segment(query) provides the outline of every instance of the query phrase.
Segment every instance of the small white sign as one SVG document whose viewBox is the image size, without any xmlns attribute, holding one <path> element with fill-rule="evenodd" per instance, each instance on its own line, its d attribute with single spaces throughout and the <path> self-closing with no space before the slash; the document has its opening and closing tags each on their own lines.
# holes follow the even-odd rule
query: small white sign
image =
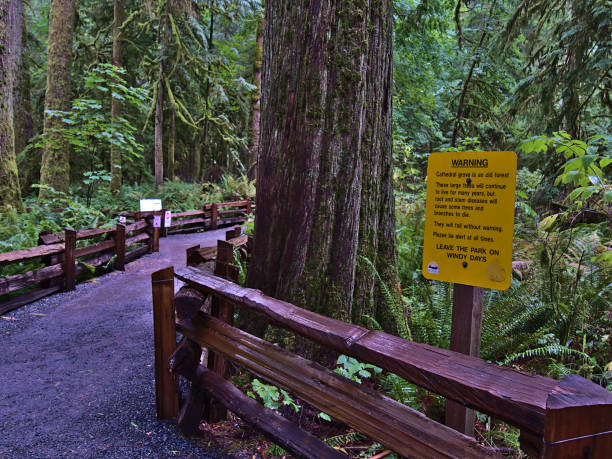
<svg viewBox="0 0 612 459">
<path fill-rule="evenodd" d="M 119 223 L 124 224 L 125 224 L 127 219 L 126 220 L 126 216 L 119 216 L 119 220 L 118 218 Z"/>
<path fill-rule="evenodd" d="M 171 226 L 171 211 L 165 211 L 164 216 L 164 228 L 170 228 Z"/>
<path fill-rule="evenodd" d="M 153 218 L 153 227 L 156 228 L 160 228 L 161 226 L 161 215 L 154 215 Z"/>
<path fill-rule="evenodd" d="M 141 212 L 152 211 L 158 211 L 162 210 L 162 203 L 161 199 L 140 199 L 140 210 Z"/>
</svg>

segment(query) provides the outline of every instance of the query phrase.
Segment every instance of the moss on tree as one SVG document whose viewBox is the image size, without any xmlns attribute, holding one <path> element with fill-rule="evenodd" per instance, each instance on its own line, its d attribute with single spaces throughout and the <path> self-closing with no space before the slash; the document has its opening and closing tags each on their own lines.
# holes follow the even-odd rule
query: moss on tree
<svg viewBox="0 0 612 459">
<path fill-rule="evenodd" d="M 9 206 L 19 210 L 23 208 L 19 183 L 15 152 L 15 139 L 13 121 L 14 109 L 13 111 L 16 76 L 18 69 L 18 63 L 15 57 L 17 48 L 20 48 L 21 30 L 21 3 L 14 0 L 0 0 L 0 92 L 1 96 L 0 101 L 0 210 Z"/>
<path fill-rule="evenodd" d="M 70 145 L 61 134 L 61 130 L 65 127 L 60 117 L 50 115 L 48 111 L 69 111 L 71 107 L 71 76 L 73 35 L 75 11 L 75 0 L 52 0 L 49 15 L 49 34 L 47 76 L 47 83 L 45 97 L 44 133 L 45 139 L 43 150 L 40 178 L 41 184 L 49 186 L 59 191 L 67 192 L 70 184 Z M 40 197 L 45 197 L 46 193 L 43 187 L 40 193 Z"/>
</svg>

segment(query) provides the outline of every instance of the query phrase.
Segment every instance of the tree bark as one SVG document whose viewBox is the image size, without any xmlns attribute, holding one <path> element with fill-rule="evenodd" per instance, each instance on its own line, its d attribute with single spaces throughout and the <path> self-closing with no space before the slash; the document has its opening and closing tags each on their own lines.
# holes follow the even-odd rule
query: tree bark
<svg viewBox="0 0 612 459">
<path fill-rule="evenodd" d="M 366 256 L 372 264 L 384 270 L 381 274 L 397 291 L 397 285 L 391 164 L 392 1 L 359 0 L 322 2 L 267 0 L 266 5 L 262 85 L 262 115 L 259 157 L 254 249 L 246 283 L 269 295 L 289 301 L 319 313 L 343 320 L 359 319 L 366 311 L 363 305 L 373 303 L 377 296 L 374 286 L 372 269 L 357 268 L 358 254 Z M 358 298 L 359 314 L 353 315 L 354 296 Z M 397 323 L 387 329 L 398 331 Z"/>
<path fill-rule="evenodd" d="M 201 141 L 199 137 L 197 130 L 194 135 L 193 144 L 193 163 L 192 182 L 199 182 L 201 178 Z"/>
<path fill-rule="evenodd" d="M 165 8 L 164 18 L 160 20 L 158 32 L 158 39 L 161 49 L 158 73 L 158 79 L 156 103 L 155 118 L 154 149 L 154 162 L 155 184 L 156 190 L 163 182 L 163 119 L 164 81 L 165 76 L 164 69 L 164 65 L 169 45 L 170 35 L 169 3 L 166 3 Z"/>
<path fill-rule="evenodd" d="M 22 16 L 21 20 L 22 24 L 21 28 L 22 34 L 17 86 L 15 94 L 14 112 L 15 152 L 17 156 L 23 151 L 26 146 L 28 141 L 35 135 L 33 117 L 32 119 L 30 71 L 26 55 L 27 33 L 26 8 L 21 7 Z M 19 173 L 19 182 L 23 190 L 28 190 L 30 185 L 38 182 L 40 158 L 40 151 L 38 151 L 36 160 L 30 157 L 17 162 L 17 166 Z"/>
<path fill-rule="evenodd" d="M 113 44 L 113 64 L 117 67 L 122 67 L 122 40 L 120 28 L 124 20 L 124 7 L 123 0 L 114 0 Z M 121 192 L 122 178 L 122 162 L 121 149 L 111 144 L 110 160 L 111 164 L 111 176 L 110 189 L 113 194 L 117 195 Z M 121 101 L 113 97 L 111 100 L 111 118 L 118 119 L 121 115 Z"/>
<path fill-rule="evenodd" d="M 20 0 L 0 0 L 0 92 L 1 96 L 0 101 L 0 209 L 10 206 L 19 210 L 23 208 L 19 183 L 16 159 L 14 125 L 16 85 L 21 53 L 21 44 L 22 32 L 21 28 L 22 12 L 22 4 Z"/>
<path fill-rule="evenodd" d="M 46 112 L 56 110 L 67 111 L 71 110 L 71 76 L 73 36 L 75 12 L 75 0 L 51 0 L 49 16 L 49 30 L 47 76 L 47 83 L 45 96 L 44 134 L 46 139 L 43 149 L 40 184 L 51 186 L 57 191 L 68 192 L 70 177 L 70 170 L 69 157 L 70 145 L 62 136 L 60 131 L 66 127 L 59 117 L 50 115 Z M 48 194 L 42 188 L 38 197 L 44 197 Z"/>
<path fill-rule="evenodd" d="M 175 118 L 176 118 L 174 109 L 172 109 L 170 116 L 170 128 L 168 142 L 168 168 L 167 177 L 170 181 L 174 181 L 175 171 L 175 144 L 176 140 L 175 125 Z"/>
<path fill-rule="evenodd" d="M 163 182 L 163 100 L 164 94 L 163 71 L 163 67 L 160 62 L 158 75 L 159 79 L 157 87 L 155 119 L 154 142 L 154 164 L 155 184 L 156 190 Z"/>
<path fill-rule="evenodd" d="M 204 121 L 202 143 L 202 147 L 207 153 L 211 151 L 208 147 L 209 119 L 209 102 L 211 82 L 211 66 L 208 62 L 207 69 L 207 78 L 204 95 Z M 209 12 L 210 16 L 209 29 L 209 33 L 207 37 L 208 54 L 211 55 L 213 49 L 214 19 L 214 0 L 209 0 Z"/>
<path fill-rule="evenodd" d="M 253 68 L 253 83 L 256 87 L 252 95 L 251 129 L 250 130 L 250 158 L 247 172 L 250 179 L 256 179 L 256 171 L 258 160 L 259 142 L 260 130 L 261 106 L 260 102 L 261 96 L 261 83 L 262 63 L 264 28 L 264 17 L 262 16 L 259 21 L 256 34 L 255 53 Z"/>
<path fill-rule="evenodd" d="M 372 327 L 372 318 L 387 332 L 404 337 L 409 335 L 397 267 L 397 257 L 395 233 L 395 200 L 393 190 L 392 124 L 393 65 L 392 43 L 393 37 L 393 17 L 392 2 L 383 2 L 370 9 L 368 37 L 366 111 L 362 144 L 363 170 L 359 231 L 358 255 L 352 318 L 354 322 Z"/>
</svg>

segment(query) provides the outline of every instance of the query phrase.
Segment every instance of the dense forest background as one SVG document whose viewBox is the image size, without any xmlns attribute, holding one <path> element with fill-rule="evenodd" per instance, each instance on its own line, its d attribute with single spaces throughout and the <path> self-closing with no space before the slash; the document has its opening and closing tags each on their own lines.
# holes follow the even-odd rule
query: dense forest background
<svg viewBox="0 0 612 459">
<path fill-rule="evenodd" d="M 607 0 L 394 0 L 393 151 L 401 299 L 389 297 L 389 307 L 405 324 L 405 337 L 444 347 L 449 347 L 451 286 L 426 280 L 420 275 L 427 155 L 434 150 L 516 150 L 519 158 L 512 285 L 507 292 L 486 291 L 481 354 L 486 359 L 557 377 L 576 372 L 612 390 L 612 348 L 609 340 L 612 317 L 612 146 L 612 3 Z M 0 206 L 0 251 L 34 246 L 40 230 L 60 231 L 64 226 L 89 227 L 112 222 L 115 210 L 135 210 L 141 197 L 161 197 L 168 208 L 185 211 L 221 199 L 255 196 L 264 5 L 256 1 L 230 0 L 84 0 L 22 1 L 0 0 L 0 62 L 2 97 L 0 112 Z M 390 375 L 385 385 L 397 398 L 437 416 L 443 402 Z M 517 431 L 500 429 L 484 417 L 490 442 L 501 436 L 507 443 L 516 444 Z"/>
</svg>

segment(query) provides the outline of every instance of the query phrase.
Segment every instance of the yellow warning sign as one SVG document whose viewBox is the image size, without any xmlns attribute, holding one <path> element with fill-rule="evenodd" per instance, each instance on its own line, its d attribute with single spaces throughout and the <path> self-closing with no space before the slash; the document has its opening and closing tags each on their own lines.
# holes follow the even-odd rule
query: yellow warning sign
<svg viewBox="0 0 612 459">
<path fill-rule="evenodd" d="M 431 154 L 428 162 L 425 233 L 423 259 L 423 275 L 429 279 L 502 290 L 510 286 L 511 274 L 517 159 L 514 152 L 449 152 Z"/>
</svg>

